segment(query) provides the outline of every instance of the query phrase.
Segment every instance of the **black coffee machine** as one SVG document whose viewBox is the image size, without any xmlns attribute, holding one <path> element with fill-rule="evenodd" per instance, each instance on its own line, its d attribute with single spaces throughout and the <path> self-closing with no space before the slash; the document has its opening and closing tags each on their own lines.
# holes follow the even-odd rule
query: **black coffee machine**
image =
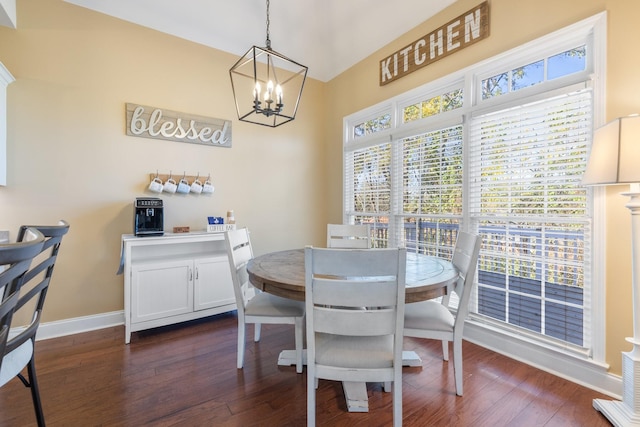
<svg viewBox="0 0 640 427">
<path fill-rule="evenodd" d="M 164 234 L 163 223 L 163 203 L 162 199 L 156 198 L 136 198 L 134 209 L 134 230 L 135 236 L 161 236 Z"/>
</svg>

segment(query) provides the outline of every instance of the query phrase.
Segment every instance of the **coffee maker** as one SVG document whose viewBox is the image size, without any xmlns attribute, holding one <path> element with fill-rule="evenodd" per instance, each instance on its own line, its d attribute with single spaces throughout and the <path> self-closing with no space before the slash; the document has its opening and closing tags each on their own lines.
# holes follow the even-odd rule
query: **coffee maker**
<svg viewBox="0 0 640 427">
<path fill-rule="evenodd" d="M 159 198 L 136 198 L 134 209 L 134 232 L 135 236 L 161 236 L 164 234 L 163 223 L 163 201 Z"/>
</svg>

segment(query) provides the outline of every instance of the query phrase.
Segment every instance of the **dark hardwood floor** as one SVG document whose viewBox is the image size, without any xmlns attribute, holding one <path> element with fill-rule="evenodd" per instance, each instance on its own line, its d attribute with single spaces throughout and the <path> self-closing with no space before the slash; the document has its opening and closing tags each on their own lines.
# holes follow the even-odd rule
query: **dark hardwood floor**
<svg viewBox="0 0 640 427">
<path fill-rule="evenodd" d="M 293 348 L 293 326 L 264 325 L 261 343 L 253 343 L 250 330 L 244 370 L 236 370 L 236 321 L 235 312 L 206 319 L 133 334 L 131 345 L 124 345 L 124 326 L 37 342 L 37 366 L 45 417 L 50 426 L 306 426 L 306 373 L 296 374 L 295 367 L 277 367 L 277 359 L 280 349 Z M 441 360 L 441 343 L 406 338 L 404 348 L 416 350 L 423 360 L 422 368 L 403 368 L 403 418 L 405 426 L 609 426 L 607 420 L 592 408 L 592 399 L 606 396 L 469 343 L 464 342 L 464 397 L 456 397 L 452 365 Z M 347 413 L 340 383 L 321 381 L 317 394 L 317 424 L 328 426 L 390 426 L 392 419 L 392 393 L 384 393 L 380 384 L 368 384 L 370 413 Z M 29 391 L 15 378 L 0 389 L 0 426 L 26 426 L 35 424 Z"/>
</svg>

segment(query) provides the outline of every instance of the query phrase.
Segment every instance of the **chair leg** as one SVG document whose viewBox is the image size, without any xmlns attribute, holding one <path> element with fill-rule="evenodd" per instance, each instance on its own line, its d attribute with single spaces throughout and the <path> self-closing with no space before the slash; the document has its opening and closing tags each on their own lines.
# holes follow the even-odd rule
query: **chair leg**
<svg viewBox="0 0 640 427">
<path fill-rule="evenodd" d="M 448 361 L 449 359 L 449 341 L 445 340 L 442 341 L 443 360 Z"/>
<path fill-rule="evenodd" d="M 453 343 L 454 351 L 453 358 L 454 356 L 454 372 L 456 389 L 456 393 L 459 397 L 463 395 L 463 373 L 462 340 L 460 337 L 455 338 Z"/>
<path fill-rule="evenodd" d="M 238 325 L 238 330 L 237 335 L 238 333 L 237 354 L 237 369 L 243 369 L 243 364 L 245 348 L 245 337 L 246 325 L 244 320 L 239 320 Z"/>
<path fill-rule="evenodd" d="M 307 371 L 307 427 L 315 427 L 316 415 L 316 398 L 317 378 L 315 378 L 315 373 L 313 368 L 309 369 L 308 366 Z"/>
<path fill-rule="evenodd" d="M 34 409 L 37 421 L 39 427 L 45 427 L 45 422 L 42 408 L 37 380 L 35 367 L 35 363 L 33 355 L 27 366 L 27 368 Z"/>
<path fill-rule="evenodd" d="M 260 341 L 261 333 L 261 324 L 259 323 L 255 323 L 254 326 L 254 342 L 258 342 Z"/>
<path fill-rule="evenodd" d="M 401 373 L 394 376 L 393 387 L 393 421 L 394 427 L 401 427 L 403 420 L 402 397 L 402 377 Z"/>
<path fill-rule="evenodd" d="M 296 362 L 296 373 L 303 373 L 303 363 L 302 359 L 303 347 L 303 330 L 304 326 L 302 317 L 295 320 L 295 340 Z"/>
</svg>

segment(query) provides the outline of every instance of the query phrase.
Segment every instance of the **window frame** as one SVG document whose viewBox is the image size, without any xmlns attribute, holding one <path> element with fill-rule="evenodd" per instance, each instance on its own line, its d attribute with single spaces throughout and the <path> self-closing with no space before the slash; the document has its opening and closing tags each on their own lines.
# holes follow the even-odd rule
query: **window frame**
<svg viewBox="0 0 640 427">
<path fill-rule="evenodd" d="M 346 154 L 355 146 L 365 146 L 374 141 L 394 142 L 417 132 L 427 132 L 452 123 L 461 115 L 465 124 L 470 117 L 511 104 L 517 105 L 524 99 L 531 99 L 532 94 L 542 94 L 579 82 L 590 81 L 593 86 L 593 127 L 597 128 L 604 123 L 604 109 L 606 50 L 606 11 L 591 17 L 471 66 L 445 77 L 418 87 L 395 97 L 344 118 L 345 137 L 342 144 Z M 583 44 L 587 47 L 587 60 L 585 70 L 528 87 L 494 98 L 482 99 L 480 82 L 483 78 L 497 74 L 502 70 L 515 68 L 577 47 Z M 592 245 L 590 264 L 592 281 L 590 301 L 584 301 L 585 323 L 589 323 L 591 338 L 591 351 L 587 354 L 571 354 L 572 357 L 583 358 L 600 366 L 605 366 L 604 313 L 604 283 L 605 261 L 603 245 Z M 403 108 L 436 95 L 448 92 L 460 84 L 464 89 L 464 100 L 463 107 L 454 111 L 419 119 L 408 123 L 402 123 Z M 391 108 L 395 115 L 390 129 L 356 140 L 349 138 L 350 126 L 384 108 Z M 605 228 L 604 189 L 589 189 L 592 195 L 589 208 L 593 219 L 592 230 L 593 234 L 592 241 L 603 241 Z M 469 229 L 469 219 L 468 190 L 468 167 L 465 163 L 463 174 L 463 218 L 462 229 Z M 468 160 L 469 140 L 469 131 L 464 131 L 464 158 Z M 562 346 L 549 341 L 548 346 L 551 352 L 563 351 Z M 352 219 L 343 204 L 343 221 L 348 222 Z M 515 333 L 508 338 L 528 339 L 524 334 Z M 344 203 L 348 203 L 349 196 L 345 187 Z M 348 165 L 344 164 L 344 172 L 346 177 Z M 537 346 L 546 346 L 538 340 Z M 391 215 L 397 215 L 402 213 L 396 212 Z"/>
</svg>

